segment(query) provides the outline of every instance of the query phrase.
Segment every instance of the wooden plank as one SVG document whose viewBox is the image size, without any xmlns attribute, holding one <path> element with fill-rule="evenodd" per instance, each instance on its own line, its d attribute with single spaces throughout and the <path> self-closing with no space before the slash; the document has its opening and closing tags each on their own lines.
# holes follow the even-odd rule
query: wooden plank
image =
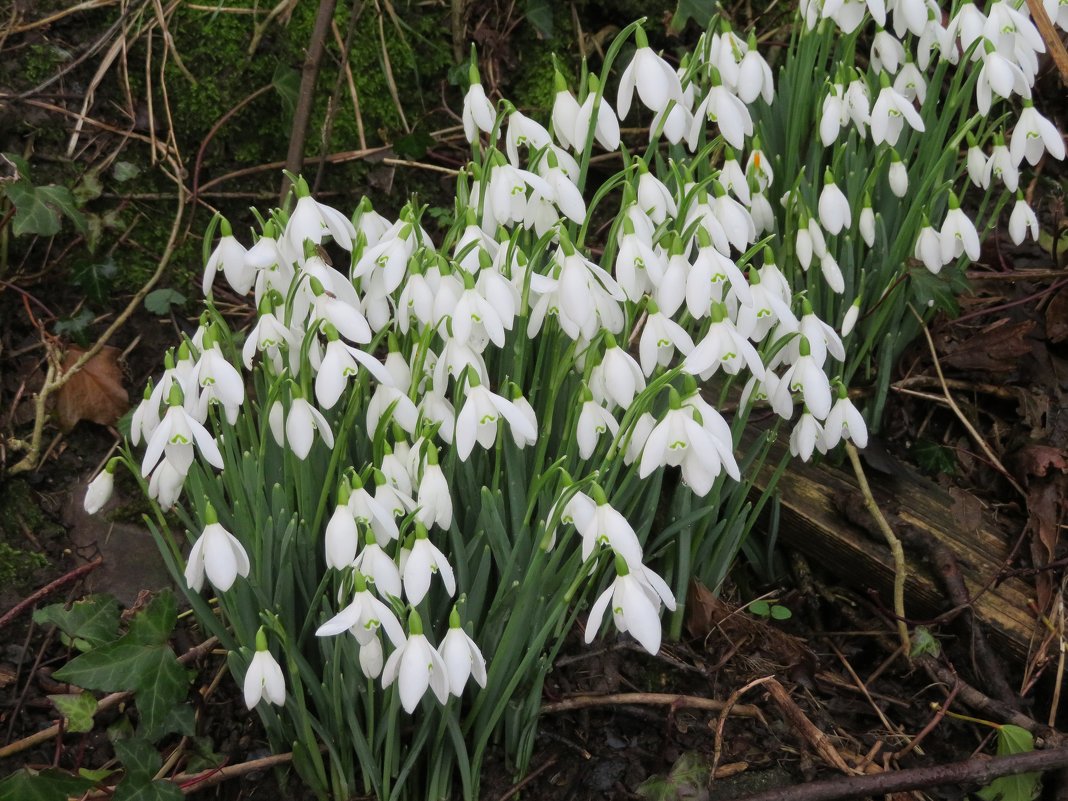
<svg viewBox="0 0 1068 801">
<path fill-rule="evenodd" d="M 1019 661 L 1027 657 L 1037 625 L 1027 605 L 1034 595 L 1028 584 L 1014 577 L 981 593 L 1005 565 L 1012 539 L 978 498 L 961 490 L 949 490 L 902 467 L 901 474 L 892 476 L 869 469 L 867 473 L 876 500 L 891 524 L 904 523 L 945 544 L 958 559 L 976 616 L 987 626 L 992 644 Z M 891 597 L 894 572 L 889 549 L 881 539 L 851 521 L 842 512 L 843 501 L 861 503 L 860 491 L 847 462 L 841 469 L 827 463 L 815 465 L 794 461 L 778 483 L 782 502 L 779 538 L 849 585 L 862 591 L 874 587 L 886 600 Z M 931 618 L 946 610 L 948 604 L 941 583 L 930 574 L 922 557 L 906 547 L 910 576 L 906 587 L 906 610 L 910 618 Z M 760 490 L 764 487 L 787 446 L 785 429 L 775 444 L 757 483 Z"/>
</svg>

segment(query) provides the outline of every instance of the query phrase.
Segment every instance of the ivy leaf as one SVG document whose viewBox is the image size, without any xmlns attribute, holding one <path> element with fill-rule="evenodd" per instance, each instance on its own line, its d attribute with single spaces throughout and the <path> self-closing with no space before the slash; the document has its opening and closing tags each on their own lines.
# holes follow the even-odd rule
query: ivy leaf
<svg viewBox="0 0 1068 801">
<path fill-rule="evenodd" d="M 167 646 L 157 646 L 149 650 L 142 663 L 141 680 L 135 694 L 135 699 L 140 717 L 139 733 L 154 739 L 166 733 L 165 729 L 181 723 L 180 719 L 173 717 L 172 712 L 185 698 L 190 682 L 190 676 L 186 669 L 180 664 L 171 648 Z"/>
<path fill-rule="evenodd" d="M 147 740 L 140 738 L 133 738 L 116 741 L 114 745 L 117 756 L 125 768 L 127 777 L 145 777 L 149 779 L 157 773 L 162 765 L 162 759 L 159 753 Z"/>
<path fill-rule="evenodd" d="M 550 39 L 553 35 L 553 10 L 552 3 L 547 0 L 527 0 L 525 18 L 534 28 L 541 39 Z"/>
<path fill-rule="evenodd" d="M 156 781 L 127 777 L 117 785 L 112 801 L 184 801 L 184 796 L 180 788 L 173 783 L 166 781 Z"/>
<path fill-rule="evenodd" d="M 145 297 L 144 301 L 145 309 L 154 314 L 161 316 L 168 314 L 172 306 L 180 306 L 186 302 L 186 297 L 178 291 L 168 288 L 153 290 Z"/>
<path fill-rule="evenodd" d="M 81 796 L 94 786 L 95 782 L 57 770 L 33 771 L 28 768 L 24 768 L 0 781 L 0 801 L 67 801 L 68 798 Z"/>
<path fill-rule="evenodd" d="M 54 677 L 58 680 L 71 683 L 80 687 L 108 692 L 137 690 L 146 677 L 142 675 L 151 664 L 151 651 L 158 650 L 128 640 L 124 637 L 118 641 L 95 649 L 79 656 L 55 672 Z"/>
<path fill-rule="evenodd" d="M 688 21 L 692 18 L 700 29 L 706 29 L 709 24 L 718 4 L 715 0 L 679 0 L 676 9 L 671 18 L 669 29 L 675 33 L 679 33 L 685 28 Z"/>
<path fill-rule="evenodd" d="M 131 623 L 127 637 L 132 641 L 148 645 L 162 645 L 168 641 L 177 621 L 177 607 L 174 594 L 169 591 L 163 591 L 158 595 L 143 609 L 136 614 Z"/>
<path fill-rule="evenodd" d="M 986 801 L 1031 801 L 1037 796 L 1040 789 L 1041 773 L 1033 772 L 998 778 L 975 794 Z M 999 756 L 1026 753 L 1034 750 L 1034 739 L 1031 733 L 1020 727 L 1008 724 L 998 727 L 997 753 Z"/>
<path fill-rule="evenodd" d="M 91 302 L 102 305 L 109 301 L 112 288 L 112 282 L 118 271 L 118 267 L 113 258 L 108 257 L 104 262 L 83 265 L 73 270 L 72 278 L 76 286 L 84 292 Z"/>
<path fill-rule="evenodd" d="M 89 201 L 98 198 L 103 192 L 103 185 L 99 176 L 99 171 L 95 169 L 91 169 L 84 174 L 79 182 L 75 185 L 72 195 L 75 200 L 78 204 L 83 204 Z"/>
<path fill-rule="evenodd" d="M 295 111 L 299 93 L 300 79 L 300 73 L 287 65 L 280 63 L 275 69 L 272 79 L 272 86 L 280 96 L 284 113 L 287 119 L 291 119 Z"/>
<path fill-rule="evenodd" d="M 16 236 L 31 234 L 51 236 L 59 232 L 61 225 L 60 214 L 69 218 L 81 232 L 86 232 L 85 218 L 76 206 L 74 197 L 67 187 L 52 185 L 36 187 L 26 181 L 20 181 L 7 187 L 6 193 L 16 209 L 12 230 Z"/>
<path fill-rule="evenodd" d="M 79 694 L 64 694 L 48 696 L 66 720 L 66 729 L 71 732 L 82 733 L 90 731 L 93 726 L 93 719 L 97 706 L 97 699 L 90 693 L 86 691 Z"/>
<path fill-rule="evenodd" d="M 122 183 L 137 177 L 141 171 L 138 166 L 128 161 L 120 161 L 115 162 L 112 171 L 113 177 L 117 182 Z"/>
<path fill-rule="evenodd" d="M 53 604 L 33 612 L 33 621 L 39 625 L 55 625 L 65 634 L 73 640 L 76 647 L 83 651 L 113 641 L 118 638 L 119 608 L 118 602 L 110 595 L 93 595 L 73 604 L 69 610 L 62 604 Z"/>
</svg>

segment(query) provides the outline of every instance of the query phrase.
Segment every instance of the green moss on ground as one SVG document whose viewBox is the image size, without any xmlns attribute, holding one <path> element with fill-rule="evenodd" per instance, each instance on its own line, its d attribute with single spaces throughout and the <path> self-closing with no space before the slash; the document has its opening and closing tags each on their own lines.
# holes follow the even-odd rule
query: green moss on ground
<svg viewBox="0 0 1068 801">
<path fill-rule="evenodd" d="M 44 554 L 22 548 L 29 543 L 27 532 L 37 539 L 42 540 L 60 533 L 62 529 L 46 518 L 36 501 L 30 488 L 25 482 L 18 480 L 0 481 L 0 586 L 5 586 L 21 592 L 33 586 L 35 571 L 46 566 L 49 561 Z"/>
</svg>

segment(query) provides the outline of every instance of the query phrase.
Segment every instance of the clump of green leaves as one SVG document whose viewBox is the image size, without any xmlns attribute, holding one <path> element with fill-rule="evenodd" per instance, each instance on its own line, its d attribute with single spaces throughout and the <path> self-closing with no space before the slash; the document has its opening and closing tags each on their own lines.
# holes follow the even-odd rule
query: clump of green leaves
<svg viewBox="0 0 1068 801">
<path fill-rule="evenodd" d="M 56 679 L 83 688 L 81 692 L 49 696 L 64 719 L 66 731 L 76 733 L 92 731 L 98 703 L 93 692 L 132 692 L 136 708 L 136 726 L 127 717 L 109 727 L 108 733 L 123 771 L 122 779 L 112 787 L 116 801 L 176 801 L 184 796 L 177 785 L 155 778 L 163 762 L 155 743 L 172 734 L 193 737 L 195 730 L 193 707 L 185 702 L 193 675 L 178 659 L 169 642 L 178 618 L 175 596 L 166 590 L 136 612 L 124 627 L 118 602 L 109 595 L 92 595 L 68 607 L 57 603 L 34 613 L 35 623 L 58 627 L 63 642 L 81 653 L 54 674 Z M 114 772 L 81 769 L 76 775 L 58 771 L 38 772 L 25 768 L 0 781 L 0 801 L 51 800 L 61 801 L 101 786 Z"/>
</svg>

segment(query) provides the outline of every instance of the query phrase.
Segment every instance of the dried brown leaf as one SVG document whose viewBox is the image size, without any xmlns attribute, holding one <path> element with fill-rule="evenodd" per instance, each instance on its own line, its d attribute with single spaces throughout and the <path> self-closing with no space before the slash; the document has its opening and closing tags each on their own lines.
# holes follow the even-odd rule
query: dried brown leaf
<svg viewBox="0 0 1068 801">
<path fill-rule="evenodd" d="M 1032 342 L 1029 336 L 1035 328 L 1035 322 L 1028 320 L 1016 323 L 998 323 L 984 330 L 971 334 L 965 339 L 947 345 L 941 357 L 943 365 L 962 370 L 1009 372 L 1019 369 L 1019 359 L 1032 351 Z"/>
<path fill-rule="evenodd" d="M 107 346 L 91 359 L 57 391 L 56 414 L 61 428 L 68 431 L 83 419 L 103 425 L 112 425 L 129 409 L 129 398 L 123 383 L 123 375 L 118 359 L 121 352 L 118 348 Z M 61 369 L 64 374 L 85 351 L 75 346 L 69 346 Z"/>
</svg>

